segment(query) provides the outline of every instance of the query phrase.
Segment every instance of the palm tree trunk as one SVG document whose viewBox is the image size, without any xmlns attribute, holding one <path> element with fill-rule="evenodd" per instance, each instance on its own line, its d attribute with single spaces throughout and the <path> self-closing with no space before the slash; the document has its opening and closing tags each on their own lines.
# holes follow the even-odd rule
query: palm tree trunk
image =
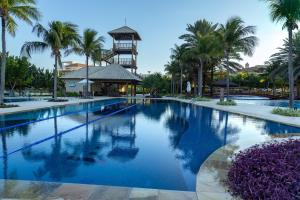
<svg viewBox="0 0 300 200">
<path fill-rule="evenodd" d="M 88 59 L 89 61 L 89 56 L 86 56 L 86 67 L 87 65 L 86 70 L 86 89 L 85 87 L 86 93 L 86 98 L 90 97 L 89 96 L 89 64 Z"/>
<path fill-rule="evenodd" d="M 202 94 L 203 90 L 202 91 L 203 87 L 203 62 L 201 58 L 200 60 L 200 64 L 198 70 L 198 96 L 201 97 L 202 97 L 203 93 Z"/>
<path fill-rule="evenodd" d="M 182 96 L 183 92 L 183 70 L 181 64 L 180 66 L 180 93 Z"/>
<path fill-rule="evenodd" d="M 293 36 L 292 27 L 290 27 L 288 28 L 289 36 L 289 46 L 288 63 L 288 67 L 289 85 L 289 106 L 290 108 L 294 108 L 294 80 L 293 63 Z"/>
<path fill-rule="evenodd" d="M 54 75 L 54 79 L 53 98 L 55 102 L 57 99 L 57 72 L 58 58 L 56 54 L 55 57 L 54 72 L 53 71 Z"/>
<path fill-rule="evenodd" d="M 5 87 L 5 83 L 6 59 L 6 26 L 6 21 L 5 17 L 3 17 L 1 18 L 2 22 L 2 48 L 1 71 L 0 92 L 0 104 L 4 104 L 4 99 Z"/>
<path fill-rule="evenodd" d="M 229 99 L 230 88 L 230 84 L 229 69 L 229 54 L 228 52 L 224 53 L 226 54 L 226 95 L 228 101 Z"/>
<path fill-rule="evenodd" d="M 213 91 L 214 87 L 213 87 L 214 73 L 214 67 L 212 67 L 211 70 L 211 79 L 210 90 L 210 94 L 211 98 L 213 95 Z"/>
</svg>

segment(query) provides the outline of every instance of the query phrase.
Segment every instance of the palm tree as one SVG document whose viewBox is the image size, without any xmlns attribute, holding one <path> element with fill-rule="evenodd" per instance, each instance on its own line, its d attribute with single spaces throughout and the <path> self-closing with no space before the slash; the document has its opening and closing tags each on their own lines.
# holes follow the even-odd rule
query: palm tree
<svg viewBox="0 0 300 200">
<path fill-rule="evenodd" d="M 256 27 L 252 26 L 245 26 L 244 21 L 239 17 L 232 17 L 227 21 L 225 25 L 221 25 L 218 32 L 219 32 L 220 40 L 222 45 L 224 49 L 224 56 L 226 60 L 226 69 L 227 73 L 226 78 L 226 85 L 227 99 L 229 99 L 229 83 L 230 63 L 230 59 L 231 57 L 235 57 L 241 53 L 252 57 L 254 49 L 257 44 L 258 40 L 254 35 L 256 31 Z"/>
<path fill-rule="evenodd" d="M 73 52 L 79 55 L 85 55 L 86 59 L 86 89 L 85 87 L 86 92 L 85 93 L 87 99 L 88 97 L 89 89 L 88 84 L 89 86 L 89 60 L 93 54 L 102 48 L 104 41 L 104 37 L 100 36 L 98 38 L 97 34 L 98 35 L 97 31 L 90 29 L 86 29 L 83 34 L 83 36 L 80 41 L 76 44 L 71 49 L 67 51 L 67 54 Z"/>
<path fill-rule="evenodd" d="M 293 58 L 293 30 L 297 29 L 298 27 L 297 22 L 299 22 L 300 20 L 300 0 L 265 0 L 269 5 L 271 12 L 271 17 L 274 22 L 283 22 L 283 28 L 287 28 L 288 32 L 288 66 L 289 88 L 289 107 L 292 108 L 294 107 L 294 79 Z"/>
<path fill-rule="evenodd" d="M 177 61 L 173 60 L 172 61 L 165 65 L 165 70 L 167 73 L 167 74 L 171 75 L 171 86 L 170 90 L 171 94 L 175 94 L 176 78 L 176 77 L 180 70 L 180 67 Z"/>
<path fill-rule="evenodd" d="M 180 94 L 184 93 L 183 92 L 183 72 L 184 58 L 186 51 L 186 49 L 184 45 L 178 46 L 179 45 L 175 45 L 175 46 L 172 50 L 171 48 L 172 53 L 171 55 L 171 59 L 178 61 L 178 62 L 180 69 Z"/>
<path fill-rule="evenodd" d="M 0 0 L 0 14 L 2 26 L 2 53 L 1 66 L 0 99 L 0 104 L 4 104 L 5 79 L 6 59 L 7 55 L 6 42 L 6 34 L 7 30 L 10 35 L 15 36 L 16 30 L 18 25 L 17 24 L 16 19 L 23 21 L 30 25 L 32 25 L 32 20 L 37 20 L 40 18 L 40 14 L 36 7 L 35 8 L 36 2 L 35 0 Z"/>
<path fill-rule="evenodd" d="M 217 37 L 215 37 L 215 33 L 218 26 L 218 24 L 214 24 L 205 20 L 199 20 L 201 21 L 197 21 L 194 25 L 188 25 L 187 31 L 190 33 L 181 36 L 180 39 L 184 39 L 186 42 L 186 46 L 189 50 L 189 54 L 194 56 L 198 61 L 197 80 L 198 78 L 198 94 L 201 98 L 203 94 L 203 76 L 204 64 L 210 60 L 215 56 L 217 56 L 218 50 L 218 46 Z"/>
<path fill-rule="evenodd" d="M 57 21 L 53 21 L 48 24 L 48 30 L 40 24 L 35 25 L 32 31 L 38 35 L 43 41 L 37 41 L 27 42 L 22 46 L 21 53 L 25 55 L 30 57 L 32 52 L 43 52 L 47 49 L 51 49 L 51 56 L 55 57 L 54 72 L 54 79 L 53 100 L 56 101 L 57 99 L 57 82 L 58 73 L 57 69 L 58 65 L 62 68 L 61 55 L 61 51 L 66 50 L 79 41 L 78 31 L 77 30 L 77 26 L 71 23 Z"/>
<path fill-rule="evenodd" d="M 101 65 L 102 57 L 102 48 L 98 48 L 100 49 L 97 49 L 92 53 L 91 58 L 93 62 L 93 65 L 96 66 L 96 62 L 97 63 Z"/>
</svg>

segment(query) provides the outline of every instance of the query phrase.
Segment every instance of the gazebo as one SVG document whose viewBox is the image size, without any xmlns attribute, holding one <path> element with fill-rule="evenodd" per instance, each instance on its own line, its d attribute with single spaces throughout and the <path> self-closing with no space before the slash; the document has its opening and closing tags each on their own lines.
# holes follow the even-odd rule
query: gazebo
<svg viewBox="0 0 300 200">
<path fill-rule="evenodd" d="M 130 90 L 131 88 L 131 94 L 133 97 L 136 93 L 136 87 L 131 87 L 140 83 L 141 79 L 137 76 L 126 69 L 120 65 L 116 64 L 112 64 L 107 66 L 103 66 L 89 67 L 89 79 L 91 83 L 91 89 L 92 93 L 96 96 L 112 96 L 129 95 L 129 85 L 131 85 Z M 66 92 L 73 92 L 80 93 L 83 91 L 82 84 L 79 83 L 86 78 L 86 68 L 82 68 L 82 69 L 68 73 L 61 77 L 65 84 L 66 88 Z"/>
</svg>

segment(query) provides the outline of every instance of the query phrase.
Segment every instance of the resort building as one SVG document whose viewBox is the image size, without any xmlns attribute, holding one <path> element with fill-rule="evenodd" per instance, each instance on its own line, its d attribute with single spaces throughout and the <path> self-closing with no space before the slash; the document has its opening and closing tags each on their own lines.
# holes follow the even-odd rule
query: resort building
<svg viewBox="0 0 300 200">
<path fill-rule="evenodd" d="M 102 61 L 106 63 L 106 66 L 97 66 L 89 67 L 89 85 L 92 95 L 99 96 L 105 95 L 112 96 L 129 95 L 135 96 L 136 92 L 136 86 L 141 82 L 141 78 L 137 74 L 137 58 L 138 54 L 137 45 L 141 38 L 137 31 L 134 30 L 127 26 L 123 26 L 123 27 L 113 30 L 107 33 L 113 38 L 113 46 L 111 50 L 104 50 L 102 53 Z M 70 70 L 69 72 L 62 76 L 66 86 L 66 92 L 74 92 L 82 94 L 83 91 L 86 84 L 86 66 L 76 70 Z"/>
<path fill-rule="evenodd" d="M 242 72 L 253 73 L 260 74 L 264 73 L 267 67 L 266 65 L 258 65 L 251 67 L 250 66 L 248 62 L 245 66 L 246 67 L 241 70 Z"/>
<path fill-rule="evenodd" d="M 89 74 L 90 90 L 94 96 L 115 96 L 126 95 L 131 94 L 133 97 L 136 93 L 134 86 L 140 83 L 141 79 L 134 74 L 129 71 L 122 66 L 118 64 L 111 64 L 107 66 L 93 66 L 89 67 Z M 86 71 L 86 67 L 77 70 L 66 74 L 61 78 L 65 81 L 66 92 L 73 92 L 83 94 L 84 89 L 85 85 Z"/>
<path fill-rule="evenodd" d="M 62 74 L 69 72 L 75 71 L 80 69 L 87 66 L 84 64 L 71 61 L 66 61 L 61 63 L 64 65 L 62 65 L 62 69 L 59 69 L 59 73 Z"/>
</svg>

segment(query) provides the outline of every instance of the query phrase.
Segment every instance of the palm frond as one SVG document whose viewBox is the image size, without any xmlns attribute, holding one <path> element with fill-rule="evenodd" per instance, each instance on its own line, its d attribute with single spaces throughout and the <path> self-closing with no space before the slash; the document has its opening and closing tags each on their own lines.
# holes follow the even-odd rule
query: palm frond
<svg viewBox="0 0 300 200">
<path fill-rule="evenodd" d="M 40 42 L 36 41 L 34 42 L 27 42 L 22 46 L 21 51 L 21 55 L 29 57 L 31 57 L 31 54 L 37 52 L 42 52 L 46 50 L 50 46 L 46 43 L 44 42 Z"/>
</svg>

